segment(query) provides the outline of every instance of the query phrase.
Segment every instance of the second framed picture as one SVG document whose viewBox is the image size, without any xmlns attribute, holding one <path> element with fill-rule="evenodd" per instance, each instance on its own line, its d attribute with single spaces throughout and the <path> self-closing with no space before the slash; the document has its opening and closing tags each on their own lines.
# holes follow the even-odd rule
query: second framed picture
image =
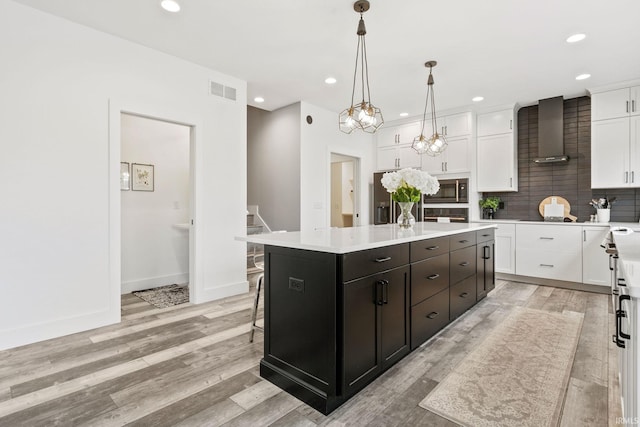
<svg viewBox="0 0 640 427">
<path fill-rule="evenodd" d="M 131 189 L 135 191 L 154 191 L 154 166 L 149 164 L 145 164 L 131 163 Z"/>
</svg>

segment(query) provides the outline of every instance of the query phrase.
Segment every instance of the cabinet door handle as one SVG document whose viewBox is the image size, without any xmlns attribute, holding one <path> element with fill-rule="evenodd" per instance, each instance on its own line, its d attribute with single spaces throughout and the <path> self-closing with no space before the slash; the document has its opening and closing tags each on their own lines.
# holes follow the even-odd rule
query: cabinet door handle
<svg viewBox="0 0 640 427">
<path fill-rule="evenodd" d="M 439 313 L 437 312 L 432 312 L 426 316 L 426 318 L 431 319 L 433 319 L 439 315 Z"/>
<path fill-rule="evenodd" d="M 444 162 L 441 162 L 441 171 L 445 172 L 444 171 L 445 169 L 444 168 Z"/>
<path fill-rule="evenodd" d="M 445 162 L 445 171 L 448 171 L 448 162 Z"/>
<path fill-rule="evenodd" d="M 632 100 L 632 112 L 635 112 L 635 100 Z"/>
<path fill-rule="evenodd" d="M 627 287 L 626 282 L 624 278 L 618 278 L 618 286 L 620 286 Z"/>
<path fill-rule="evenodd" d="M 426 250 L 435 250 L 439 249 L 439 246 L 435 245 L 437 246 L 431 246 L 426 248 Z"/>
<path fill-rule="evenodd" d="M 511 131 L 513 128 L 513 121 L 511 118 L 510 122 L 510 126 L 509 127 Z"/>
<path fill-rule="evenodd" d="M 624 333 L 622 330 L 622 319 L 623 317 L 627 317 L 626 315 L 626 311 L 622 309 L 622 302 L 625 300 L 629 300 L 631 299 L 629 295 L 619 295 L 619 305 L 620 309 L 618 310 L 619 314 L 618 319 L 617 319 L 619 323 L 618 329 L 619 331 L 619 335 L 621 338 L 629 340 L 631 338 L 630 334 Z"/>
<path fill-rule="evenodd" d="M 540 237 L 541 240 L 554 240 L 554 238 L 552 237 Z"/>
<path fill-rule="evenodd" d="M 427 279 L 432 280 L 434 280 L 440 277 L 440 275 L 438 274 L 433 274 L 429 276 L 427 276 Z"/>
<path fill-rule="evenodd" d="M 461 299 L 462 298 L 466 298 L 468 295 L 468 293 L 466 292 L 462 292 L 464 293 L 460 294 Z"/>
<path fill-rule="evenodd" d="M 387 280 L 382 280 L 382 303 L 384 304 L 388 304 L 388 291 L 389 281 Z"/>
<path fill-rule="evenodd" d="M 628 177 L 629 173 L 627 172 L 625 172 L 625 183 L 628 183 Z"/>
<path fill-rule="evenodd" d="M 484 246 L 483 249 L 483 259 L 488 260 L 486 259 L 490 259 L 490 254 L 491 253 L 487 254 L 487 250 L 491 249 L 488 247 L 490 246 Z"/>
<path fill-rule="evenodd" d="M 583 241 L 586 242 L 586 230 L 583 230 Z"/>
<path fill-rule="evenodd" d="M 634 183 L 634 171 L 631 171 L 631 183 Z"/>
<path fill-rule="evenodd" d="M 465 267 L 469 265 L 469 262 L 463 261 L 465 262 L 461 262 L 459 265 L 463 267 Z"/>
<path fill-rule="evenodd" d="M 512 187 L 513 185 L 513 178 L 510 178 L 510 182 L 509 187 Z"/>
<path fill-rule="evenodd" d="M 552 268 L 555 266 L 551 264 L 540 264 L 541 267 L 548 267 Z"/>
<path fill-rule="evenodd" d="M 466 240 L 460 240 L 459 243 L 464 244 L 464 243 L 468 243 L 470 241 Z"/>
<path fill-rule="evenodd" d="M 383 305 L 383 294 L 384 280 L 379 280 L 375 282 L 375 299 L 374 303 L 377 305 Z"/>
<path fill-rule="evenodd" d="M 612 263 L 613 254 L 610 254 L 609 257 L 609 270 L 612 271 L 613 271 L 613 267 L 611 261 Z"/>
<path fill-rule="evenodd" d="M 629 113 L 629 101 L 626 101 L 626 112 Z"/>
<path fill-rule="evenodd" d="M 380 263 L 388 261 L 392 259 L 391 257 L 387 256 L 388 257 L 376 258 L 375 261 L 376 263 Z"/>
</svg>

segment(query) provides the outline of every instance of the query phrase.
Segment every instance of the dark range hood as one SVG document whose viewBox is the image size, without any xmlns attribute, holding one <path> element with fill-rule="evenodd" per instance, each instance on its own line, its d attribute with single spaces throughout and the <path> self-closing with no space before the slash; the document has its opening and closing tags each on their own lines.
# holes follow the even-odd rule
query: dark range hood
<svg viewBox="0 0 640 427">
<path fill-rule="evenodd" d="M 539 101 L 538 114 L 538 157 L 533 159 L 535 163 L 548 163 L 567 162 L 570 157 L 564 154 L 563 133 L 563 96 L 550 98 Z"/>
</svg>

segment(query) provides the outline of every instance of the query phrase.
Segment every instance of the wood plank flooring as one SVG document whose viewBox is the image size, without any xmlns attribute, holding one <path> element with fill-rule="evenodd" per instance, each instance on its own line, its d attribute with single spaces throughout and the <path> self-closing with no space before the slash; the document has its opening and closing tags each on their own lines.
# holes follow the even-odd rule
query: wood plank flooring
<svg viewBox="0 0 640 427">
<path fill-rule="evenodd" d="M 454 426 L 451 422 L 418 406 L 419 402 L 441 381 L 445 378 L 474 347 L 518 305 L 554 312 L 575 311 L 585 315 L 563 409 L 562 426 L 613 426 L 620 415 L 616 349 L 610 339 L 614 326 L 609 296 L 500 280 L 490 295 L 428 342 L 405 358 L 332 414 L 325 416 L 259 377 L 258 364 L 262 354 L 263 336 L 257 331 L 254 343 L 248 343 L 252 293 L 200 305 L 185 304 L 159 310 L 130 294 L 122 296 L 122 320 L 119 324 L 0 352 L 0 426 L 203 426 Z"/>
</svg>

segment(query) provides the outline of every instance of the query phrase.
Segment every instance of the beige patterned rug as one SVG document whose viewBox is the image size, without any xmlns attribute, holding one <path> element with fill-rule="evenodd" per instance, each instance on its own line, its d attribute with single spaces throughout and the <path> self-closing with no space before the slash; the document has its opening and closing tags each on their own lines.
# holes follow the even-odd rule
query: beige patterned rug
<svg viewBox="0 0 640 427">
<path fill-rule="evenodd" d="M 189 302 L 189 291 L 188 284 L 180 285 L 176 284 L 169 285 L 145 290 L 131 292 L 136 296 L 153 305 L 158 308 L 166 308 L 172 306 Z"/>
<path fill-rule="evenodd" d="M 468 354 L 458 366 L 421 402 L 420 406 L 464 426 L 480 427 L 485 426 L 555 426 L 559 424 L 565 394 L 584 315 L 574 312 L 554 313 L 533 309 L 517 307 L 482 343 Z"/>
</svg>

